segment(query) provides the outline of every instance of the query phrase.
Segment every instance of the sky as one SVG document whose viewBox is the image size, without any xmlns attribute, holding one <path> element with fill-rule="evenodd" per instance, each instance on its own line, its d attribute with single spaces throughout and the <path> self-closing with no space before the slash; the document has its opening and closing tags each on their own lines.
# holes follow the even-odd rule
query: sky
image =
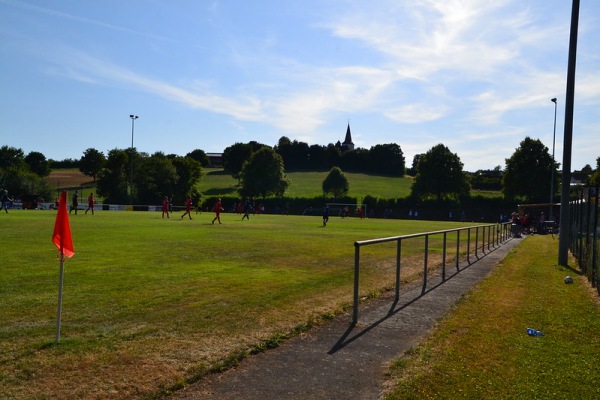
<svg viewBox="0 0 600 400">
<path fill-rule="evenodd" d="M 218 153 L 234 143 L 256 141 L 274 147 L 282 136 L 319 146 L 343 140 L 349 122 L 355 146 L 367 149 L 378 144 L 398 143 L 410 168 L 414 155 L 424 153 L 441 142 L 460 158 L 466 171 L 502 167 L 526 137 L 541 140 L 562 164 L 567 70 L 572 1 L 564 0 L 304 0 L 300 1 L 166 0 L 0 0 L 0 145 L 43 153 L 50 160 L 79 159 L 89 147 L 107 154 L 109 150 L 130 148 L 133 135 L 134 147 L 140 152 L 184 155 L 195 149 Z M 587 163 L 594 169 L 600 152 L 600 1 L 582 0 L 580 7 L 571 170 L 582 169 Z M 555 131 L 555 105 L 550 98 L 557 98 Z"/>
</svg>

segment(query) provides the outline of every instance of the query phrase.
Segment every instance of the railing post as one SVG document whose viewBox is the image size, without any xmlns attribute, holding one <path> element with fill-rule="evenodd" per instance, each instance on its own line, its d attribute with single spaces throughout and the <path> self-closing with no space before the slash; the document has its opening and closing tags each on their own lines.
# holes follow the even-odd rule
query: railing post
<svg viewBox="0 0 600 400">
<path fill-rule="evenodd" d="M 478 260 L 479 257 L 478 254 L 478 250 L 479 242 L 478 244 L 479 232 L 479 228 L 478 226 L 474 229 L 476 229 L 475 242 L 475 256 Z"/>
<path fill-rule="evenodd" d="M 358 320 L 359 296 L 359 275 L 360 245 L 355 242 L 355 257 L 354 280 L 354 298 L 353 315 L 352 324 L 356 324 Z"/>
<path fill-rule="evenodd" d="M 425 293 L 427 285 L 428 275 L 428 250 L 429 234 L 425 234 L 424 265 L 424 271 L 423 284 L 422 293 Z"/>
<path fill-rule="evenodd" d="M 482 228 L 482 236 L 481 251 L 483 255 L 485 255 L 486 233 L 486 228 L 484 225 Z"/>
<path fill-rule="evenodd" d="M 471 265 L 470 258 L 470 245 L 471 231 L 471 227 L 467 228 L 467 264 Z"/>
<path fill-rule="evenodd" d="M 401 254 L 402 240 L 399 238 L 397 241 L 397 245 L 396 266 L 396 276 L 395 297 L 395 301 L 399 300 L 400 279 L 401 259 Z"/>
<path fill-rule="evenodd" d="M 461 230 L 457 230 L 457 234 L 456 255 L 456 269 L 458 273 L 459 271 L 459 265 L 460 247 L 460 234 Z"/>
<path fill-rule="evenodd" d="M 443 234 L 443 248 L 442 267 L 442 278 L 444 282 L 446 279 L 446 250 L 447 234 L 445 231 Z"/>
</svg>

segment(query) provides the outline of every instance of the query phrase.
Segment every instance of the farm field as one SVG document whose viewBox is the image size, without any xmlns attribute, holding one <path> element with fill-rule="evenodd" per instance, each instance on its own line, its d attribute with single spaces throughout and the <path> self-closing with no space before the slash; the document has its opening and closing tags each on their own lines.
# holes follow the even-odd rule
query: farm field
<svg viewBox="0 0 600 400">
<path fill-rule="evenodd" d="M 66 261 L 61 338 L 60 344 L 54 344 L 58 286 L 58 262 L 51 238 L 55 216 L 53 211 L 15 210 L 2 217 L 3 230 L 8 233 L 3 240 L 0 319 L 0 386 L 13 398 L 140 398 L 155 395 L 182 382 L 229 365 L 252 349 L 259 349 L 344 310 L 352 301 L 354 241 L 463 226 L 448 222 L 344 219 L 332 217 L 327 227 L 323 227 L 320 217 L 269 215 L 252 216 L 245 222 L 237 214 L 222 214 L 223 224 L 210 224 L 213 214 L 193 214 L 193 220 L 181 220 L 179 212 L 169 219 L 161 219 L 160 213 L 97 211 L 95 215 L 70 215 L 76 255 Z M 393 285 L 394 244 L 363 253 L 365 262 L 361 282 L 361 295 L 373 295 Z M 420 266 L 411 267 L 410 257 L 420 258 L 414 245 L 405 247 L 407 262 L 402 280 L 418 279 Z"/>
<path fill-rule="evenodd" d="M 83 174 L 76 168 L 69 168 L 67 169 L 58 169 L 52 170 L 50 174 L 46 179 L 53 187 L 58 188 L 64 188 L 84 186 L 94 185 L 92 178 Z"/>
</svg>

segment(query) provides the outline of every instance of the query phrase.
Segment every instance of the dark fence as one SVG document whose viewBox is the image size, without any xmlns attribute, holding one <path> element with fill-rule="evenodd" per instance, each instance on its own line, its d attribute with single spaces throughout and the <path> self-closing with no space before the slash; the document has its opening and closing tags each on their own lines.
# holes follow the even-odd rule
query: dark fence
<svg viewBox="0 0 600 400">
<path fill-rule="evenodd" d="M 583 186 L 578 189 L 577 200 L 570 201 L 570 228 L 569 247 L 572 254 L 576 257 L 579 267 L 600 295 L 600 288 L 598 274 L 598 246 L 600 238 L 599 211 L 600 213 L 598 195 L 600 186 Z"/>
<path fill-rule="evenodd" d="M 446 270 L 448 266 L 460 271 L 460 263 L 470 265 L 474 256 L 473 261 L 482 257 L 513 237 L 510 223 L 475 226 L 407 235 L 359 241 L 355 242 L 354 298 L 353 315 L 353 324 L 357 323 L 358 317 L 359 295 L 359 283 L 362 247 L 392 242 L 396 242 L 395 301 L 398 301 L 399 297 L 403 242 L 417 238 L 423 238 L 422 252 L 423 256 L 423 280 L 422 293 L 426 292 L 429 270 L 430 242 L 432 238 L 440 238 L 442 257 L 441 255 L 442 281 L 446 280 Z M 448 258 L 452 258 L 452 264 L 447 263 Z"/>
</svg>

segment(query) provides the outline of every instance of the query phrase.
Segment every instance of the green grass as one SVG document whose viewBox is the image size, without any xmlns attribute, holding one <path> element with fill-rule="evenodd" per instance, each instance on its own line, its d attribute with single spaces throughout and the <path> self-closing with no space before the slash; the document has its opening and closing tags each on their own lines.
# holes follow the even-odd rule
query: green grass
<svg viewBox="0 0 600 400">
<path fill-rule="evenodd" d="M 376 197 L 387 198 L 397 198 L 409 196 L 412 183 L 412 177 L 387 177 L 345 172 L 349 182 L 350 189 L 348 195 L 361 199 L 368 194 Z M 290 172 L 286 174 L 290 180 L 290 186 L 286 193 L 287 197 L 317 197 L 322 196 L 322 183 L 329 171 L 317 172 L 305 172 Z M 206 196 L 229 195 L 237 194 L 236 187 L 237 181 L 220 169 L 214 169 L 206 168 L 200 184 L 200 190 Z"/>
<path fill-rule="evenodd" d="M 460 226 L 449 222 L 344 219 L 333 217 L 327 227 L 321 227 L 321 217 L 267 215 L 251 216 L 249 221 L 242 221 L 239 215 L 223 214 L 223 225 L 211 225 L 212 214 L 193 214 L 193 220 L 181 220 L 177 212 L 172 219 L 160 219 L 160 213 L 99 211 L 94 215 L 70 215 L 76 255 L 66 261 L 61 342 L 54 345 L 57 303 L 59 265 L 51 238 L 55 215 L 52 211 L 16 210 L 0 216 L 3 231 L 0 290 L 0 387 L 13 398 L 138 398 L 172 388 L 175 384 L 230 364 L 250 349 L 265 347 L 277 339 L 348 306 L 352 300 L 354 241 Z M 393 268 L 389 258 L 394 249 L 391 245 L 388 250 L 365 252 L 366 265 L 361 281 L 361 292 L 367 294 L 386 288 L 393 282 L 393 275 L 382 273 Z M 405 249 L 408 257 L 417 250 Z"/>
<path fill-rule="evenodd" d="M 394 363 L 391 373 L 398 386 L 385 399 L 460 398 L 527 399 L 531 398 L 590 399 L 600 397 L 600 309 L 596 292 L 591 292 L 585 278 L 577 275 L 574 284 L 568 285 L 562 282 L 566 275 L 575 276 L 574 271 L 556 265 L 557 241 L 549 236 L 537 236 L 529 238 L 504 260 L 502 265 L 485 281 L 463 299 L 455 310 L 442 322 L 425 343 Z M 527 327 L 541 330 L 545 336 L 532 338 L 525 333 Z"/>
</svg>

